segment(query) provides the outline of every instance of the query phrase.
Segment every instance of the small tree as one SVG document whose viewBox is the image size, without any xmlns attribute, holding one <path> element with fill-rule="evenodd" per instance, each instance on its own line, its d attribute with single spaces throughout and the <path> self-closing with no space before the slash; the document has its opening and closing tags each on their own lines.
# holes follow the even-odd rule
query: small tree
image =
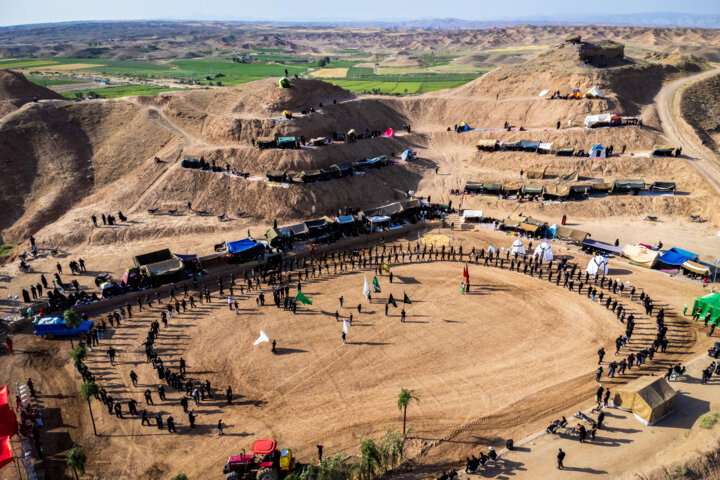
<svg viewBox="0 0 720 480">
<path fill-rule="evenodd" d="M 183 473 L 180 473 L 170 479 L 173 480 L 188 480 L 188 479 L 187 475 Z"/>
<path fill-rule="evenodd" d="M 65 327 L 69 329 L 74 329 L 81 325 L 81 317 L 72 309 L 66 309 L 63 314 Z M 71 336 L 70 335 L 71 345 L 74 349 L 74 344 Z"/>
<path fill-rule="evenodd" d="M 66 461 L 68 465 L 72 468 L 76 479 L 78 478 L 78 474 L 81 475 L 85 475 L 85 467 L 87 459 L 86 455 L 82 448 L 79 445 L 75 444 L 67 455 Z"/>
<path fill-rule="evenodd" d="M 366 438 L 362 440 L 360 449 L 361 453 L 361 461 L 359 467 L 359 478 L 368 480 L 373 478 L 381 464 L 382 463 L 381 454 L 376 443 L 370 438 Z"/>
<path fill-rule="evenodd" d="M 402 388 L 398 398 L 398 407 L 403 413 L 403 437 L 406 433 L 406 416 L 407 408 L 411 401 L 414 400 L 419 403 L 419 398 L 415 394 L 414 390 L 410 390 Z"/>
<path fill-rule="evenodd" d="M 82 364 L 87 357 L 87 350 L 85 346 L 81 345 L 74 348 L 70 353 L 70 358 L 74 360 L 75 364 L 78 365 Z"/>
<path fill-rule="evenodd" d="M 89 382 L 83 382 L 80 387 L 81 395 L 87 402 L 95 436 L 97 436 L 97 432 L 90 400 L 93 398 L 98 398 L 100 390 L 98 386 L 93 380 Z"/>
</svg>

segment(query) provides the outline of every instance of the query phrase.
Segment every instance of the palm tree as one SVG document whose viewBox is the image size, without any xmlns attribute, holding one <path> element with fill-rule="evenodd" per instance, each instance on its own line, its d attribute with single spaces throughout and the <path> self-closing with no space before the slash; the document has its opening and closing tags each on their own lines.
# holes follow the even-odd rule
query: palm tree
<svg viewBox="0 0 720 480">
<path fill-rule="evenodd" d="M 66 328 L 71 329 L 77 328 L 81 323 L 81 317 L 72 309 L 65 310 L 63 315 Z M 70 335 L 71 346 L 74 350 L 74 344 L 71 336 Z"/>
<path fill-rule="evenodd" d="M 73 349 L 70 353 L 70 358 L 73 359 L 76 365 L 79 365 L 83 363 L 87 356 L 87 349 L 83 346 L 78 346 Z"/>
<path fill-rule="evenodd" d="M 82 397 L 87 401 L 92 423 L 95 436 L 97 436 L 96 426 L 94 421 L 94 417 L 91 406 L 90 398 L 98 398 L 99 394 L 99 388 L 97 384 L 93 381 L 83 382 L 80 389 Z"/>
<path fill-rule="evenodd" d="M 402 388 L 398 398 L 398 406 L 399 410 L 403 411 L 403 436 L 405 436 L 406 430 L 406 415 L 407 407 L 412 400 L 419 402 L 419 398 L 415 395 L 415 391 Z"/>
<path fill-rule="evenodd" d="M 75 444 L 67 455 L 66 461 L 68 465 L 72 468 L 76 479 L 78 478 L 78 473 L 81 475 L 85 475 L 85 467 L 87 459 L 86 455 L 82 448 L 79 445 Z"/>
</svg>

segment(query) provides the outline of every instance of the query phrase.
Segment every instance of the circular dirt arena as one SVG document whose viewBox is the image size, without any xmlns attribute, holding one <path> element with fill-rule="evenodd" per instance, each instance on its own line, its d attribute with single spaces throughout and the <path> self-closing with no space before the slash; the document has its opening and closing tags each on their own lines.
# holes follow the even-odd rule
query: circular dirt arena
<svg viewBox="0 0 720 480">
<path fill-rule="evenodd" d="M 353 454 L 363 436 L 381 437 L 388 428 L 402 429 L 402 418 L 397 406 L 397 395 L 402 387 L 414 390 L 420 401 L 409 406 L 408 423 L 413 427 L 412 454 L 476 421 L 496 421 L 502 429 L 503 413 L 510 407 L 531 416 L 539 398 L 544 405 L 555 405 L 555 398 L 573 397 L 573 388 L 583 392 L 594 376 L 597 348 L 610 345 L 622 329 L 612 313 L 587 298 L 543 280 L 497 268 L 469 265 L 471 292 L 461 294 L 463 263 L 435 261 L 393 266 L 393 284 L 387 274 L 378 277 L 382 293 L 374 293 L 369 303 L 362 294 L 365 275 L 372 284 L 373 270 L 325 274 L 303 283 L 303 292 L 314 304 L 299 306 L 297 314 L 275 307 L 269 290 L 265 289 L 266 306 L 256 307 L 256 291 L 238 297 L 239 315 L 219 298 L 170 320 L 168 328 L 161 327 L 155 350 L 174 371 L 181 355 L 187 360 L 189 377 L 195 380 L 210 379 L 216 396 L 194 407 L 198 425 L 192 430 L 178 402 L 183 392 L 168 391 L 166 402 L 158 402 L 154 387 L 160 382 L 140 347 L 151 319 L 159 319 L 159 306 L 136 315 L 90 355 L 90 367 L 116 399 L 136 398 L 143 405 L 142 392 L 150 385 L 157 404 L 147 409 L 173 415 L 183 441 L 153 427 L 141 427 L 139 420 L 118 421 L 101 411 L 99 431 L 111 435 L 133 435 L 134 461 L 167 472 L 163 458 L 173 458 L 173 468 L 187 473 L 204 471 L 209 479 L 220 473 L 227 456 L 248 448 L 257 438 L 276 437 L 281 448 L 291 447 L 300 460 L 307 462 L 316 456 L 315 444 L 323 444 L 327 454 L 340 450 Z M 261 329 L 277 342 L 277 353 L 272 355 L 269 343 L 252 346 Z M 119 350 L 119 363 L 111 368 L 103 355 L 109 343 Z M 342 319 L 353 315 L 346 344 L 341 343 Z M 229 407 L 222 393 L 231 384 L 236 397 Z M 140 375 L 140 385 L 134 388 L 127 377 L 131 368 Z M 390 293 L 398 302 L 385 317 L 385 304 Z M 216 436 L 215 427 L 220 418 L 227 427 L 223 438 Z M 177 450 L 207 453 L 183 458 Z M 399 312 L 405 307 L 408 320 L 402 324 Z M 402 304 L 405 292 L 412 304 Z M 339 308 L 339 297 L 344 296 L 344 308 Z"/>
</svg>

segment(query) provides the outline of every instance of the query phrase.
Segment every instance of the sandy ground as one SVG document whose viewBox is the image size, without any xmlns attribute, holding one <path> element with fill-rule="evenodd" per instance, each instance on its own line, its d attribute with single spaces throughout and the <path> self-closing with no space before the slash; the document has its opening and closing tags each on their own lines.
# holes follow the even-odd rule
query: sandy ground
<svg viewBox="0 0 720 480">
<path fill-rule="evenodd" d="M 716 448 L 719 433 L 717 426 L 713 429 L 700 428 L 697 419 L 708 412 L 717 412 L 720 407 L 718 393 L 720 385 L 715 377 L 706 386 L 700 383 L 701 371 L 711 362 L 707 356 L 701 356 L 688 363 L 688 376 L 670 384 L 679 394 L 674 413 L 652 426 L 644 426 L 631 413 L 611 408 L 606 409 L 605 427 L 599 431 L 595 440 L 581 445 L 577 440 L 544 434 L 538 437 L 532 436 L 518 443 L 519 449 L 501 454 L 502 460 L 477 475 L 461 475 L 462 478 L 563 478 L 578 479 L 598 477 L 607 478 L 638 478 L 637 473 L 665 469 L 672 474 L 677 474 L 677 467 L 687 466 L 692 475 L 703 475 L 703 471 L 693 465 L 697 449 L 710 451 Z M 555 458 L 560 447 L 566 452 L 563 471 L 558 471 Z M 578 422 L 570 416 L 575 412 L 569 410 L 561 413 L 574 425 Z M 680 459 L 667 466 L 668 459 Z M 593 404 L 588 400 L 586 408 Z M 628 465 L 633 465 L 629 472 Z"/>
<path fill-rule="evenodd" d="M 291 446 L 302 461 L 312 460 L 318 442 L 326 446 L 326 452 L 355 453 L 362 435 L 380 436 L 386 429 L 401 427 L 395 399 L 401 387 L 415 389 L 421 401 L 410 408 L 409 419 L 414 431 L 408 450 L 418 463 L 417 475 L 431 474 L 487 442 L 499 446 L 509 436 L 520 439 L 536 430 L 559 412 L 573 408 L 590 397 L 594 388 L 595 352 L 600 344 L 609 349 L 622 328 L 611 313 L 580 295 L 516 272 L 471 265 L 472 294 L 460 296 L 462 263 L 434 262 L 393 267 L 394 284 L 385 276 L 379 278 L 383 291 L 369 304 L 361 298 L 363 273 L 345 273 L 311 280 L 303 289 L 314 305 L 301 308 L 296 316 L 271 306 L 256 308 L 254 295 L 238 297 L 241 315 L 237 316 L 220 300 L 171 320 L 156 343 L 161 357 L 173 368 L 181 355 L 188 361 L 190 378 L 210 381 L 218 391 L 231 384 L 237 399 L 230 407 L 219 396 L 197 407 L 198 427 L 190 430 L 175 392 L 169 392 L 167 401 L 148 409 L 174 415 L 182 441 L 152 427 L 142 427 L 138 419 L 116 419 L 93 402 L 100 438 L 94 439 L 85 404 L 77 398 L 78 376 L 64 360 L 70 347 L 66 341 L 44 341 L 25 334 L 15 335 L 19 355 L 1 357 L 3 383 L 31 375 L 40 387 L 42 402 L 52 420 L 42 438 L 50 455 L 67 448 L 70 437 L 90 450 L 90 469 L 99 479 L 128 475 L 159 479 L 182 470 L 192 477 L 219 478 L 225 457 L 263 437 L 276 437 L 282 446 Z M 91 355 L 88 364 L 115 399 L 141 398 L 145 387 L 154 391 L 158 382 L 140 348 L 150 321 L 159 317 L 158 306 L 115 329 Z M 702 291 L 691 283 L 617 262 L 612 264 L 611 274 L 646 289 L 671 315 Z M 670 316 L 672 349 L 658 357 L 647 371 L 664 369 L 667 363 L 705 347 L 693 328 Z M 456 232 L 440 231 L 454 245 L 509 247 L 513 238 L 494 231 Z M 404 291 L 414 303 L 407 305 L 408 323 L 402 324 L 395 308 L 385 318 L 383 301 L 389 293 L 401 300 Z M 634 349 L 651 340 L 654 328 L 633 305 L 629 306 L 639 316 Z M 339 315 L 354 317 L 346 346 L 339 341 L 342 324 L 334 321 L 340 295 L 346 298 Z M 279 354 L 273 357 L 267 345 L 251 346 L 261 328 L 278 341 Z M 586 257 L 555 241 L 555 253 L 586 263 Z M 119 350 L 118 363 L 112 368 L 104 354 L 110 344 Z M 217 437 L 214 426 L 219 418 L 228 426 L 226 437 Z M 140 385 L 133 389 L 128 377 L 130 368 L 139 372 Z M 57 470 L 57 459 L 47 465 Z M 209 452 L 202 456 L 188 454 L 200 451 Z M 361 302 L 363 314 L 354 308 Z"/>
</svg>

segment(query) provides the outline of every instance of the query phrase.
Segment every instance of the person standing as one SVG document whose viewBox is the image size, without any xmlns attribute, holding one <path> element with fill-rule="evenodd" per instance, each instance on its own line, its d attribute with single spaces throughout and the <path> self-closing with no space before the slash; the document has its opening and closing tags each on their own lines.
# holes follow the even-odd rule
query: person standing
<svg viewBox="0 0 720 480">
<path fill-rule="evenodd" d="M 224 434 L 223 427 L 222 419 L 221 419 L 219 420 L 218 421 L 217 428 L 218 432 L 218 436 L 222 436 Z"/>
<path fill-rule="evenodd" d="M 8 336 L 5 341 L 6 346 L 10 354 L 13 354 L 13 343 L 12 339 Z"/>
<path fill-rule="evenodd" d="M 194 428 L 195 424 L 195 421 L 196 417 L 193 412 L 194 412 L 194 410 L 190 410 L 192 411 L 188 412 L 188 419 L 190 424 L 190 428 Z"/>
<path fill-rule="evenodd" d="M 138 381 L 138 377 L 135 371 L 133 370 L 132 369 L 129 375 L 132 383 L 134 387 L 137 387 Z"/>
<path fill-rule="evenodd" d="M 228 405 L 230 405 L 232 402 L 233 396 L 233 392 L 231 386 L 228 386 L 226 390 L 226 400 Z"/>
<path fill-rule="evenodd" d="M 564 467 L 563 463 L 566 454 L 565 453 L 560 447 L 557 456 L 557 468 L 559 469 L 563 469 Z"/>
<path fill-rule="evenodd" d="M 597 355 L 598 353 L 598 365 L 601 364 L 603 359 L 605 355 L 605 352 L 604 347 L 602 347 L 598 350 Z"/>
<path fill-rule="evenodd" d="M 167 423 L 168 432 L 171 433 L 177 433 L 174 422 L 174 418 L 171 416 L 169 416 L 166 421 Z"/>
</svg>

